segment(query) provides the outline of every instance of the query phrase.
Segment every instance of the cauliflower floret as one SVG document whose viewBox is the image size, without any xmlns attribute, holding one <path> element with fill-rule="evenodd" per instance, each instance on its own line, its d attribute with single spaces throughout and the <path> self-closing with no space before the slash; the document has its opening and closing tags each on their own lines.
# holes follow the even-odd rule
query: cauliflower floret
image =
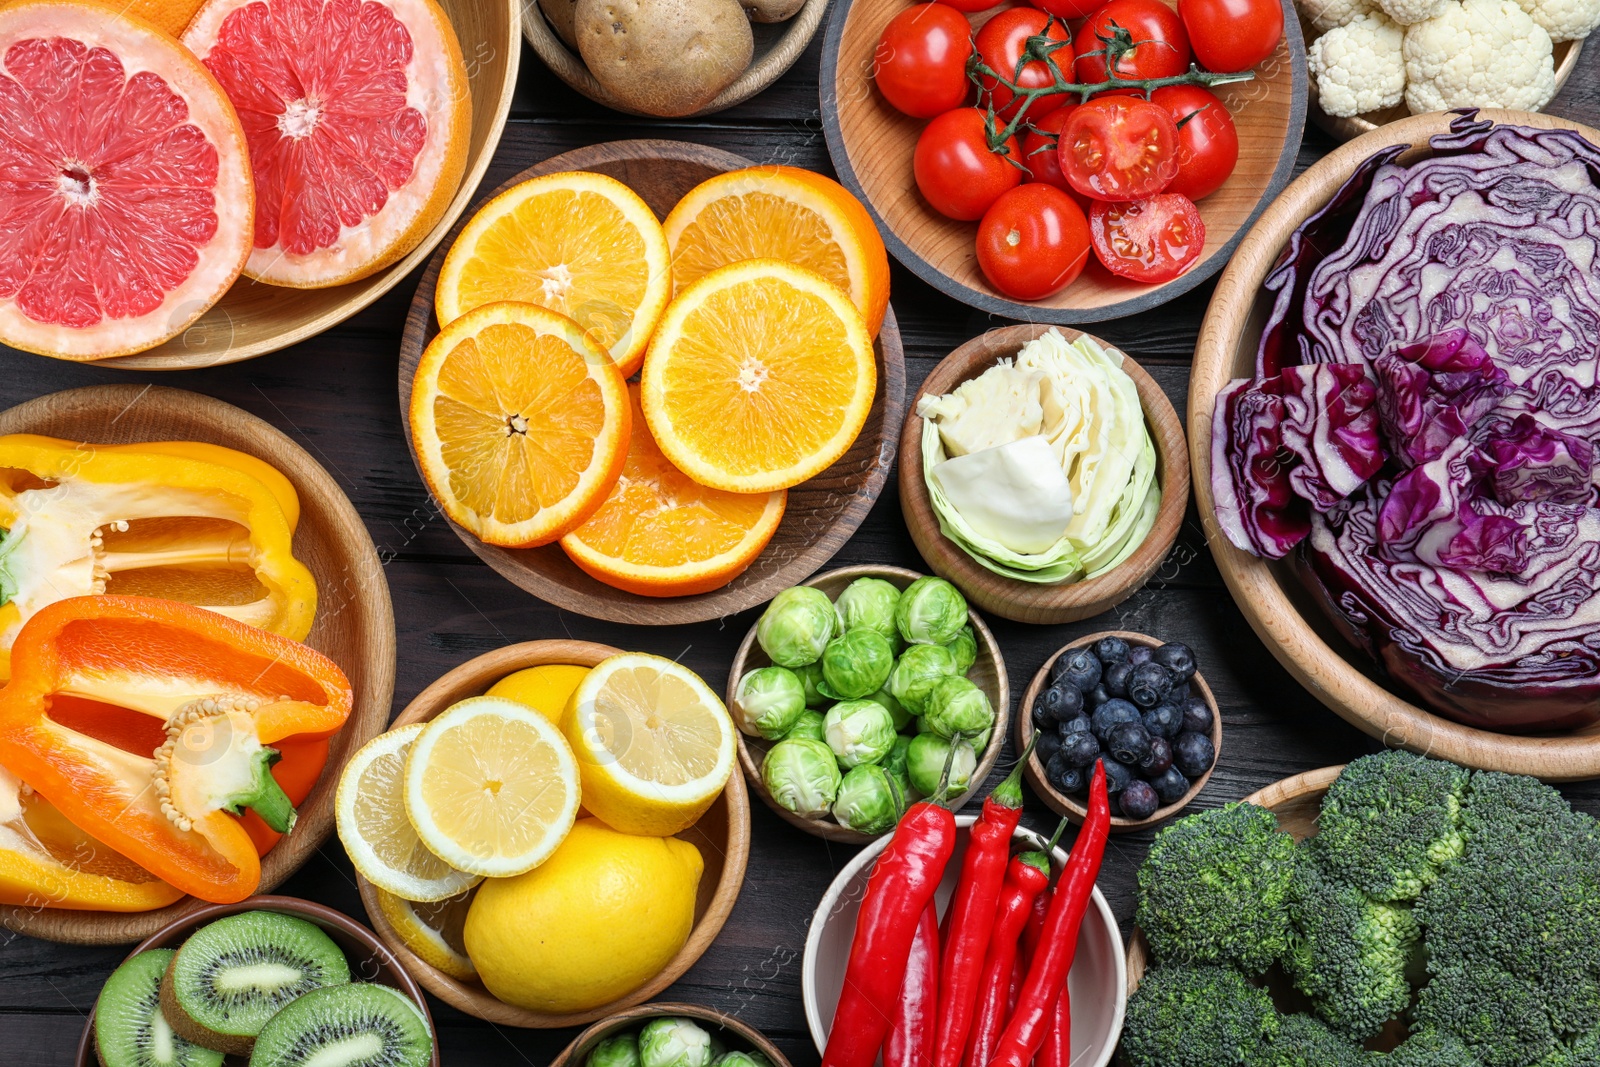
<svg viewBox="0 0 1600 1067">
<path fill-rule="evenodd" d="M 1346 25 L 1359 16 L 1375 11 L 1375 0 L 1299 0 L 1298 9 L 1308 19 L 1319 34 L 1323 34 L 1335 27 Z"/>
<path fill-rule="evenodd" d="M 1405 26 L 1415 24 L 1444 15 L 1449 10 L 1458 7 L 1456 0 L 1377 0 L 1378 4 L 1385 13 L 1398 24 Z"/>
<path fill-rule="evenodd" d="M 1462 0 L 1437 18 L 1407 28 L 1403 46 L 1407 81 L 1405 100 L 1413 114 L 1465 107 L 1496 107 L 1521 110 L 1539 110 L 1556 92 L 1551 38 L 1514 0 Z"/>
<path fill-rule="evenodd" d="M 1402 46 L 1404 30 L 1381 12 L 1359 15 L 1345 26 L 1333 28 L 1313 42 L 1308 52 L 1309 68 L 1316 81 L 1319 105 L 1327 115 L 1348 117 L 1395 106 L 1404 98 L 1406 77 Z"/>
<path fill-rule="evenodd" d="M 1559 42 L 1585 38 L 1600 25 L 1600 0 L 1519 0 L 1520 5 L 1538 25 L 1548 32 L 1554 42 Z"/>
</svg>

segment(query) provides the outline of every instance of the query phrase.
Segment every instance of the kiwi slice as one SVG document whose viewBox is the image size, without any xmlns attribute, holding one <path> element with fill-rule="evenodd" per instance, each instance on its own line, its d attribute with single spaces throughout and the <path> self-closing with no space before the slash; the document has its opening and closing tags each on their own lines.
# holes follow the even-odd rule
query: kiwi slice
<svg viewBox="0 0 1600 1067">
<path fill-rule="evenodd" d="M 95 1049 L 102 1067 L 221 1067 L 223 1053 L 194 1045 L 175 1032 L 163 1016 L 159 1002 L 159 987 L 174 950 L 158 949 L 142 952 L 121 964 L 108 979 L 97 1001 L 94 1022 Z"/>
<path fill-rule="evenodd" d="M 247 1055 L 265 1023 L 289 1003 L 315 989 L 350 982 L 350 970 L 343 952 L 322 929 L 304 919 L 264 910 L 234 914 L 202 927 L 185 941 L 170 962 L 161 985 L 161 1005 L 174 1030 L 192 1042 L 233 1054 Z"/>
<path fill-rule="evenodd" d="M 249 1063 L 251 1067 L 429 1067 L 435 1044 L 422 1012 L 404 995 L 384 985 L 357 983 L 317 989 L 292 1002 L 269 1021 L 258 1036 Z"/>
</svg>

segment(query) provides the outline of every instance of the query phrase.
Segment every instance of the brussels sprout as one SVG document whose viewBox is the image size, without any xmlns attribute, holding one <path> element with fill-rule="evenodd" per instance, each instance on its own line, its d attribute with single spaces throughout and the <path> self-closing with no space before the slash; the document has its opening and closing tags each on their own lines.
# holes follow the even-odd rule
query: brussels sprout
<svg viewBox="0 0 1600 1067">
<path fill-rule="evenodd" d="M 854 580 L 841 594 L 835 604 L 846 629 L 864 628 L 873 630 L 892 641 L 897 635 L 895 612 L 901 593 L 893 584 L 880 578 L 865 577 Z"/>
<path fill-rule="evenodd" d="M 832 811 L 837 821 L 846 828 L 869 834 L 880 834 L 892 828 L 904 811 L 905 801 L 903 792 L 891 775 L 876 765 L 859 765 L 844 774 Z"/>
<path fill-rule="evenodd" d="M 960 675 L 954 653 L 948 648 L 937 645 L 913 645 L 907 649 L 895 664 L 889 676 L 887 687 L 891 695 L 915 715 L 923 714 L 925 698 L 935 682 L 943 677 Z"/>
<path fill-rule="evenodd" d="M 952 747 L 952 742 L 935 733 L 930 732 L 920 734 L 910 740 L 907 755 L 907 770 L 912 788 L 925 796 L 933 796 L 938 792 L 941 778 Z M 953 743 L 956 752 L 951 765 L 947 786 L 950 794 L 960 793 L 967 788 L 977 765 L 976 753 L 968 742 L 961 740 Z"/>
<path fill-rule="evenodd" d="M 739 681 L 731 711 L 737 726 L 745 733 L 775 740 L 785 735 L 805 709 L 805 692 L 803 682 L 787 668 L 773 666 L 751 670 Z"/>
<path fill-rule="evenodd" d="M 801 713 L 783 739 L 809 739 L 825 742 L 824 725 L 824 718 L 821 712 L 808 709 Z"/>
<path fill-rule="evenodd" d="M 763 761 L 762 774 L 763 783 L 771 796 L 784 808 L 802 816 L 814 818 L 826 814 L 836 798 L 841 776 L 839 765 L 830 746 L 822 741 L 808 738 L 786 738 L 771 748 Z"/>
<path fill-rule="evenodd" d="M 714 1067 L 773 1067 L 770 1060 L 759 1052 L 730 1051 L 723 1055 L 715 1061 Z"/>
<path fill-rule="evenodd" d="M 912 738 L 903 735 L 897 737 L 890 751 L 878 765 L 898 783 L 907 804 L 910 800 L 912 789 L 907 769 L 907 755 Z"/>
<path fill-rule="evenodd" d="M 884 685 L 894 664 L 894 655 L 888 639 L 873 629 L 853 629 L 827 643 L 821 659 L 824 682 L 823 691 L 842 699 L 857 699 L 868 696 Z"/>
<path fill-rule="evenodd" d="M 887 689 L 880 689 L 864 698 L 880 704 L 888 710 L 897 731 L 902 730 L 909 724 L 914 717 Z"/>
<path fill-rule="evenodd" d="M 713 1064 L 727 1054 L 728 1051 L 725 1043 L 722 1041 L 717 1032 L 714 1031 L 709 1033 L 711 1055 Z"/>
<path fill-rule="evenodd" d="M 969 624 L 964 626 L 954 639 L 947 646 L 955 656 L 959 673 L 966 674 L 974 664 L 977 656 L 977 645 L 976 636 L 973 627 Z"/>
<path fill-rule="evenodd" d="M 586 1060 L 586 1067 L 640 1067 L 641 1062 L 638 1037 L 631 1033 L 628 1033 L 602 1040 L 589 1054 Z"/>
<path fill-rule="evenodd" d="M 980 688 L 965 677 L 952 676 L 938 679 L 930 689 L 924 703 L 923 722 L 927 729 L 946 737 L 953 737 L 959 734 L 971 738 L 993 726 L 995 713 L 986 696 Z"/>
<path fill-rule="evenodd" d="M 968 619 L 968 607 L 960 592 L 950 583 L 942 578 L 927 576 L 916 580 L 902 593 L 896 609 L 896 621 L 899 632 L 911 644 L 945 645 L 954 640 Z"/>
<path fill-rule="evenodd" d="M 992 727 L 985 729 L 968 739 L 975 752 L 981 755 L 987 748 L 992 736 Z"/>
<path fill-rule="evenodd" d="M 710 1067 L 713 1058 L 711 1039 L 708 1032 L 692 1021 L 684 1018 L 657 1018 L 646 1024 L 639 1035 L 639 1048 L 642 1067 Z"/>
<path fill-rule="evenodd" d="M 837 611 L 825 594 L 815 588 L 800 586 L 780 592 L 770 603 L 757 624 L 757 641 L 775 665 L 792 668 L 803 666 L 818 661 L 828 643 L 841 628 Z"/>
<path fill-rule="evenodd" d="M 821 660 L 791 670 L 798 677 L 804 686 L 806 706 L 810 708 L 824 708 L 832 702 L 820 689 L 823 678 Z"/>
<path fill-rule="evenodd" d="M 824 717 L 825 740 L 841 766 L 847 770 L 859 765 L 877 763 L 890 751 L 897 735 L 887 709 L 873 701 L 861 699 L 840 701 Z"/>
</svg>

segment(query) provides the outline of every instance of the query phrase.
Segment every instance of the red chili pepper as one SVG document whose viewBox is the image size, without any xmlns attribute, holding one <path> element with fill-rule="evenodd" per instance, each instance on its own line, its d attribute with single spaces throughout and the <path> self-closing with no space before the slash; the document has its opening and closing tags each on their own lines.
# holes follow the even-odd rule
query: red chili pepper
<svg viewBox="0 0 1600 1067">
<path fill-rule="evenodd" d="M 1035 1067 L 1071 1067 L 1071 1017 L 1069 987 L 1064 985 L 1059 995 L 1054 1011 L 1052 1025 L 1047 1029 L 1043 1043 L 1034 1061 Z"/>
<path fill-rule="evenodd" d="M 936 902 L 930 901 L 919 922 L 908 963 L 898 1006 L 884 1049 L 884 1067 L 928 1067 L 932 1060 L 937 1008 L 937 986 L 939 967 L 939 938 Z"/>
<path fill-rule="evenodd" d="M 1014 960 L 1008 988 L 1006 1015 L 1008 1019 L 1014 1010 L 1020 991 L 1021 986 L 1025 978 L 1026 969 L 1020 947 Z"/>
<path fill-rule="evenodd" d="M 1048 887 L 1050 865 L 1047 853 L 1034 852 L 1020 855 L 1011 860 L 1006 870 L 1004 885 L 1000 894 L 998 912 L 986 954 L 975 1015 L 968 1039 L 965 1060 L 968 1067 L 986 1067 L 1009 1017 L 1011 984 L 1018 958 L 1021 934 L 1030 914 L 1034 898 Z"/>
<path fill-rule="evenodd" d="M 1047 889 L 1035 897 L 1028 921 L 1023 931 L 1021 958 L 1025 967 L 1030 966 L 1036 952 L 1042 933 L 1051 898 L 1051 891 Z"/>
<path fill-rule="evenodd" d="M 1110 820 L 1103 764 L 1098 762 L 1091 782 L 1088 812 L 1066 868 L 1053 895 L 1038 953 L 1032 962 L 1015 1013 L 1007 1026 L 987 1067 L 1028 1067 L 1043 1043 L 1046 1033 L 1055 1024 L 1058 1001 L 1074 957 L 1080 924 L 1090 900 L 1106 846 Z"/>
</svg>

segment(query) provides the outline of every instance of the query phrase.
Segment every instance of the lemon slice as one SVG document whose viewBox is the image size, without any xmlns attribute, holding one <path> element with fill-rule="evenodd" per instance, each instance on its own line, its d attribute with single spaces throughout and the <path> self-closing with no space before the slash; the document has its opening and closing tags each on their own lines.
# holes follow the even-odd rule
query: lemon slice
<svg viewBox="0 0 1600 1067">
<path fill-rule="evenodd" d="M 411 902 L 380 889 L 377 894 L 380 912 L 403 944 L 424 962 L 447 975 L 462 981 L 477 980 L 477 971 L 465 948 L 463 932 L 467 914 L 475 892 L 471 890 L 440 902 L 426 903 Z"/>
<path fill-rule="evenodd" d="M 693 824 L 721 792 L 733 770 L 735 746 L 732 722 L 723 703 L 699 676 L 670 660 L 648 654 L 624 654 L 603 661 L 578 685 L 561 725 L 578 758 L 585 808 L 614 829 L 627 834 L 670 836 Z"/>
<path fill-rule="evenodd" d="M 341 775 L 335 801 L 337 833 L 359 874 L 381 889 L 410 901 L 440 901 L 459 894 L 479 883 L 480 877 L 455 869 L 424 846 L 407 817 L 403 797 L 403 775 L 408 750 L 423 730 L 423 724 L 414 724 L 377 736 L 354 755 Z"/>
<path fill-rule="evenodd" d="M 460 701 L 431 721 L 413 744 L 405 766 L 405 811 L 423 844 L 457 868 L 488 877 L 511 877 L 535 868 L 551 854 L 571 830 L 579 805 L 579 774 L 573 752 L 558 729 L 535 710 L 503 697 L 482 696 Z"/>
</svg>

